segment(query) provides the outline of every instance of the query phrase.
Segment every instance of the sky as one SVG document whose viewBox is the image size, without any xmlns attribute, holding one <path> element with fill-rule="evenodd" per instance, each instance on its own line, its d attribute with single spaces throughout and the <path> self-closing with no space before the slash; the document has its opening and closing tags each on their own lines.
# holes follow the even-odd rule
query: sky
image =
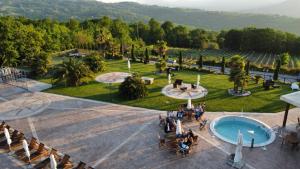
<svg viewBox="0 0 300 169">
<path fill-rule="evenodd" d="M 97 0 L 100 1 L 110 3 L 128 1 L 137 2 L 143 4 L 157 5 L 161 6 L 178 7 L 196 8 L 209 10 L 213 10 L 234 11 L 240 11 L 242 10 L 253 9 L 270 5 L 282 2 L 286 0 Z"/>
</svg>

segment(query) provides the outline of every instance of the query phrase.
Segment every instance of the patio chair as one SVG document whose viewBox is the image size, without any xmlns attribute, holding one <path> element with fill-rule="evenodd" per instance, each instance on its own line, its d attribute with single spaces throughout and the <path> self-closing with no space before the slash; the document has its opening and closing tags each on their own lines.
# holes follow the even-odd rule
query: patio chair
<svg viewBox="0 0 300 169">
<path fill-rule="evenodd" d="M 47 158 L 37 164 L 32 168 L 36 169 L 45 169 L 50 167 L 48 167 L 50 164 L 50 157 Z M 59 161 L 60 161 L 60 158 L 58 154 L 57 155 L 57 151 L 56 149 L 52 149 L 50 153 L 51 154 L 53 154 L 56 160 Z"/>
<path fill-rule="evenodd" d="M 7 141 L 6 137 L 3 137 L 0 142 L 0 149 L 5 149 L 7 146 Z M 17 137 L 18 133 L 17 129 L 16 131 L 15 129 L 11 134 L 11 131 L 9 131 L 10 135 L 12 141 Z"/>
<path fill-rule="evenodd" d="M 29 151 L 31 151 L 35 149 L 38 149 L 39 145 L 39 143 L 38 143 L 36 138 L 32 137 L 32 138 L 28 147 Z M 21 149 L 16 151 L 15 154 L 15 155 L 21 159 L 25 157 L 25 152 L 24 148 Z"/>
<path fill-rule="evenodd" d="M 160 114 L 159 117 L 159 126 L 161 127 L 165 125 L 165 118 L 164 120 Z"/>
<path fill-rule="evenodd" d="M 57 167 L 57 169 L 70 169 L 74 166 L 73 165 L 70 160 L 70 156 L 66 154 L 65 154 L 63 158 L 60 162 Z"/>
<path fill-rule="evenodd" d="M 204 119 L 206 120 L 202 120 L 200 123 L 199 128 L 201 130 L 205 128 L 208 121 L 209 120 Z"/>
<path fill-rule="evenodd" d="M 167 141 L 163 138 L 161 138 L 161 137 L 158 133 L 159 147 L 160 148 L 164 146 L 165 146 L 166 142 Z"/>
<path fill-rule="evenodd" d="M 2 131 L 4 129 L 5 123 L 3 120 L 0 126 L 0 131 Z"/>
<path fill-rule="evenodd" d="M 86 163 L 85 163 L 81 161 L 79 163 L 74 169 L 85 169 Z"/>
<path fill-rule="evenodd" d="M 94 169 L 94 168 L 90 166 L 86 169 Z"/>
</svg>

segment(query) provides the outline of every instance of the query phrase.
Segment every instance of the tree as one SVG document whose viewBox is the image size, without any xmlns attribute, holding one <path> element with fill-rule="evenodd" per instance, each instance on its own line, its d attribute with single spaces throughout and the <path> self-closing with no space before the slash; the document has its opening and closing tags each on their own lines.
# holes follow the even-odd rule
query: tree
<svg viewBox="0 0 300 169">
<path fill-rule="evenodd" d="M 289 63 L 291 56 L 290 57 L 289 53 L 284 53 L 280 55 L 281 65 L 287 65 Z"/>
<path fill-rule="evenodd" d="M 155 49 L 157 53 L 158 53 L 161 58 L 166 54 L 168 47 L 167 46 L 167 42 L 163 41 L 157 41 L 155 45 Z"/>
<path fill-rule="evenodd" d="M 246 66 L 245 70 L 246 68 L 246 75 L 248 76 L 250 73 L 250 61 L 248 59 Z"/>
<path fill-rule="evenodd" d="M 148 40 L 149 38 L 148 42 L 153 44 L 157 42 L 158 41 L 163 39 L 164 35 L 165 34 L 163 29 L 161 27 L 159 22 L 152 18 L 149 21 L 149 35 Z"/>
<path fill-rule="evenodd" d="M 48 53 L 44 52 L 42 52 L 37 56 L 33 57 L 31 61 L 31 67 L 32 75 L 34 76 L 38 76 L 40 77 L 44 75 L 48 72 L 49 64 L 50 64 L 49 57 L 50 57 Z"/>
<path fill-rule="evenodd" d="M 150 61 L 148 49 L 147 47 L 145 50 L 145 57 L 144 64 L 148 64 Z"/>
<path fill-rule="evenodd" d="M 103 57 L 100 56 L 99 53 L 93 52 L 95 53 L 93 53 L 89 55 L 84 58 L 84 62 L 89 68 L 89 69 L 95 73 L 104 71 L 105 69 L 105 63 Z"/>
<path fill-rule="evenodd" d="M 89 68 L 85 64 L 80 61 L 71 58 L 67 61 L 65 61 L 61 64 L 57 65 L 56 69 L 55 67 L 55 72 L 53 76 L 53 77 L 56 81 L 56 83 L 59 82 L 66 82 L 64 83 L 68 86 L 77 86 L 81 84 L 81 80 L 86 77 L 90 77 L 90 72 Z"/>
<path fill-rule="evenodd" d="M 184 69 L 183 68 L 183 60 L 182 53 L 180 50 L 179 55 L 179 61 L 178 62 L 180 70 Z"/>
<path fill-rule="evenodd" d="M 136 74 L 132 75 L 134 76 L 128 76 L 125 80 L 119 87 L 119 94 L 122 98 L 130 100 L 138 99 L 143 98 L 148 95 L 148 90 L 145 84 L 142 80 L 141 77 Z"/>
<path fill-rule="evenodd" d="M 131 50 L 131 58 L 132 62 L 136 62 L 135 51 L 135 47 L 133 43 Z"/>
<path fill-rule="evenodd" d="M 203 68 L 203 55 L 200 54 L 199 59 L 197 63 L 198 64 L 198 68 L 201 69 Z"/>
<path fill-rule="evenodd" d="M 225 57 L 223 55 L 222 59 L 221 68 L 221 73 L 224 74 L 225 72 L 225 63 L 226 65 L 225 61 Z"/>
<path fill-rule="evenodd" d="M 156 68 L 159 72 L 160 73 L 161 73 L 166 70 L 167 66 L 167 64 L 165 60 L 164 59 L 160 59 L 158 63 L 157 61 L 155 64 Z"/>
<path fill-rule="evenodd" d="M 229 64 L 231 69 L 230 72 L 229 80 L 232 82 L 234 82 L 234 89 L 233 87 L 234 92 L 238 93 L 239 89 L 240 88 L 241 88 L 241 92 L 243 92 L 243 89 L 246 85 L 248 80 L 244 69 L 245 69 L 245 62 L 243 57 L 239 55 L 235 55 L 230 58 L 230 60 Z"/>
<path fill-rule="evenodd" d="M 277 59 L 276 63 L 276 67 L 273 75 L 273 80 L 278 80 L 279 74 L 281 67 L 282 64 L 280 59 Z"/>
</svg>

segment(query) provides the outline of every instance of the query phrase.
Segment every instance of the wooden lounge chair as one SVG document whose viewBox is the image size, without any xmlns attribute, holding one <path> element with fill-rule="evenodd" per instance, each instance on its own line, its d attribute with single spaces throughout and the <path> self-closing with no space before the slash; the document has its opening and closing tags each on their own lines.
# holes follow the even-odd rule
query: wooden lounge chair
<svg viewBox="0 0 300 169">
<path fill-rule="evenodd" d="M 50 164 L 50 157 L 49 157 L 45 159 L 44 160 L 37 164 L 32 168 L 36 169 L 45 169 L 50 167 L 48 167 Z M 60 161 L 60 158 L 58 154 L 57 155 L 57 151 L 56 149 L 52 149 L 50 153 L 50 155 L 53 154 L 56 160 L 59 161 Z"/>
<path fill-rule="evenodd" d="M 18 147 L 22 146 L 22 140 L 26 139 L 25 138 L 24 134 L 22 133 L 18 133 L 18 136 L 14 139 L 13 140 L 11 144 L 11 149 L 14 149 Z"/>
<path fill-rule="evenodd" d="M 74 169 L 85 169 L 86 163 L 85 163 L 81 161 L 79 163 Z"/>
<path fill-rule="evenodd" d="M 60 162 L 57 167 L 57 169 L 71 169 L 73 166 L 70 160 L 70 156 L 66 154 L 65 154 L 63 158 Z"/>
<path fill-rule="evenodd" d="M 30 142 L 28 147 L 29 149 L 29 151 L 31 151 L 35 149 L 38 149 L 39 144 L 38 143 L 36 138 L 32 137 L 31 141 Z M 15 152 L 15 155 L 21 159 L 25 157 L 25 151 L 23 148 Z"/>
<path fill-rule="evenodd" d="M 1 139 L 5 138 L 4 129 L 3 127 L 3 129 L 0 134 L 0 139 Z M 8 125 L 4 127 L 6 128 L 7 128 L 10 133 L 13 131 L 10 130 L 10 126 Z"/>
<path fill-rule="evenodd" d="M 0 145 L 0 149 L 6 149 L 7 147 L 8 146 L 6 137 L 4 136 L 1 140 Z M 14 132 L 9 131 L 12 142 L 17 136 L 18 134 L 18 131 L 16 130 L 12 131 Z"/>
<path fill-rule="evenodd" d="M 47 149 L 45 149 L 45 145 L 42 143 L 40 143 L 39 146 L 40 147 L 36 150 L 38 151 L 36 151 L 30 155 L 30 159 L 31 161 L 35 161 L 41 158 L 46 157 L 50 154 L 49 153 Z M 27 156 L 24 160 L 25 162 L 29 162 Z"/>
</svg>

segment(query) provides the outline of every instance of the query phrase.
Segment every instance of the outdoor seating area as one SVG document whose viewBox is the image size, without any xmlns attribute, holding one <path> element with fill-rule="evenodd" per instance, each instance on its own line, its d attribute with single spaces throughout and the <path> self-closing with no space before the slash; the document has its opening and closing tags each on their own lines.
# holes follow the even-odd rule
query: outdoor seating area
<svg viewBox="0 0 300 169">
<path fill-rule="evenodd" d="M 167 147 L 175 149 L 177 154 L 179 153 L 185 156 L 190 153 L 191 149 L 192 151 L 192 146 L 197 145 L 198 137 L 190 128 L 186 133 L 183 128 L 184 128 L 183 123 L 187 123 L 191 121 L 193 114 L 195 119 L 199 124 L 199 129 L 202 130 L 205 126 L 207 122 L 207 120 L 204 116 L 205 107 L 205 103 L 203 103 L 196 106 L 195 105 L 195 109 L 188 109 L 187 110 L 186 105 L 181 105 L 178 110 L 177 113 L 174 111 L 168 111 L 166 116 L 164 119 L 160 114 L 159 117 L 159 126 L 163 129 L 164 133 L 164 137 L 159 136 L 159 147 L 167 146 Z"/>
<path fill-rule="evenodd" d="M 48 147 L 44 144 L 39 142 L 36 138 L 32 137 L 30 140 L 25 137 L 23 133 L 17 130 L 12 128 L 3 121 L 0 126 L 0 153 L 6 153 L 10 156 L 16 159 L 25 165 L 27 165 L 31 168 L 38 169 L 48 169 L 52 168 L 71 169 L 91 169 L 93 168 L 85 165 L 87 164 L 81 161 L 77 164 L 71 161 L 70 156 L 66 154 L 64 155 L 58 152 L 56 149 Z M 29 145 L 28 143 L 29 140 Z"/>
</svg>

